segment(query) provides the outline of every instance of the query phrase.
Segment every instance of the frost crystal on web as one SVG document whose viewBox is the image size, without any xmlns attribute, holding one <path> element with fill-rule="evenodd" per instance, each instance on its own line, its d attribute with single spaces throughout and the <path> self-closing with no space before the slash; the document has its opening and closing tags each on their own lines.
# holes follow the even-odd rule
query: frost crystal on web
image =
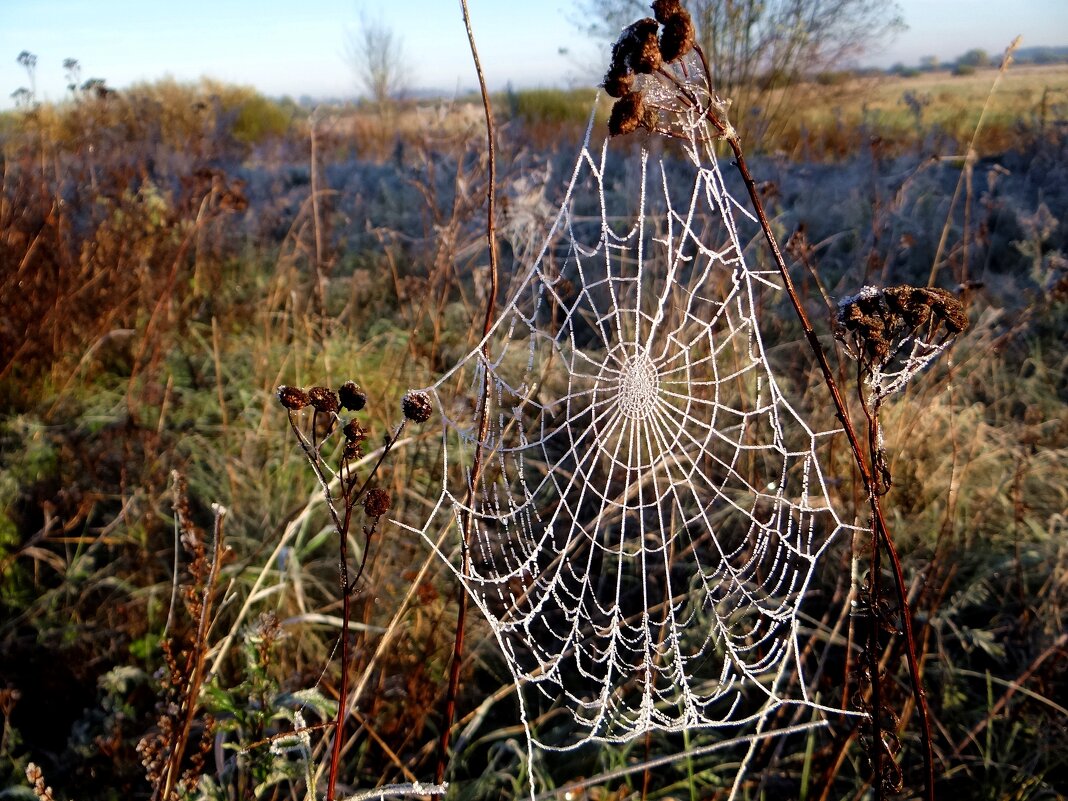
<svg viewBox="0 0 1068 801">
<path fill-rule="evenodd" d="M 690 118 L 684 159 L 657 161 L 646 151 L 614 157 L 608 141 L 595 151 L 588 132 L 560 211 L 537 258 L 516 281 L 487 339 L 427 390 L 442 426 L 441 493 L 420 532 L 450 565 L 492 628 L 516 684 L 530 747 L 569 749 L 591 740 L 621 742 L 651 730 L 730 728 L 760 734 L 783 704 L 815 706 L 799 655 L 805 643 L 798 612 L 821 554 L 848 527 L 833 508 L 816 453 L 832 431 L 814 431 L 784 397 L 768 360 L 758 321 L 763 296 L 779 291 L 774 273 L 750 269 L 743 257 L 734 216 L 746 214 L 726 191 L 706 124 Z M 562 743 L 539 734 L 537 719 L 549 710 L 572 717 L 572 740 Z M 485 388 L 485 429 L 479 424 Z M 466 539 L 469 560 L 459 558 Z M 622 196 L 629 209 L 613 208 Z"/>
</svg>

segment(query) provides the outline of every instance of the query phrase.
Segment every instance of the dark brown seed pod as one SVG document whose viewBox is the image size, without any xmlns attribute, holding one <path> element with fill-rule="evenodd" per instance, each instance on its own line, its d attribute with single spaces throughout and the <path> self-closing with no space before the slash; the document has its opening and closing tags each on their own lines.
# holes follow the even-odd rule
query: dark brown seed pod
<svg viewBox="0 0 1068 801">
<path fill-rule="evenodd" d="M 365 407 L 367 399 L 366 393 L 354 382 L 350 380 L 344 383 L 338 390 L 339 399 L 341 407 L 353 411 L 360 411 Z"/>
<path fill-rule="evenodd" d="M 365 427 L 363 427 L 357 419 L 353 418 L 344 425 L 343 431 L 346 441 L 358 443 L 367 439 L 368 431 Z"/>
<path fill-rule="evenodd" d="M 334 413 L 338 411 L 339 407 L 339 402 L 337 394 L 332 390 L 326 387 L 317 386 L 310 389 L 308 393 L 309 402 L 317 411 L 325 413 Z"/>
<path fill-rule="evenodd" d="M 420 423 L 424 422 L 429 419 L 433 411 L 433 405 L 430 397 L 426 392 L 411 390 L 403 396 L 401 407 L 405 418 L 413 422 Z"/>
<path fill-rule="evenodd" d="M 655 0 L 651 5 L 656 20 L 661 24 L 665 24 L 672 18 L 680 13 L 689 15 L 682 6 L 680 0 Z"/>
<path fill-rule="evenodd" d="M 612 57 L 609 72 L 624 72 L 628 70 L 647 73 L 656 68 L 650 63 L 650 59 L 655 59 L 656 66 L 659 66 L 660 54 L 655 42 L 659 25 L 654 18 L 644 18 L 624 28 L 612 49 Z M 655 54 L 646 50 L 656 50 Z"/>
<path fill-rule="evenodd" d="M 625 135 L 633 132 L 642 124 L 644 117 L 644 103 L 640 92 L 629 92 L 617 101 L 613 106 L 608 125 L 610 136 L 616 136 Z"/>
<path fill-rule="evenodd" d="M 695 40 L 695 29 L 688 13 L 682 11 L 681 13 L 669 18 L 665 23 L 660 37 L 659 48 L 663 62 L 671 63 L 688 54 L 693 48 Z"/>
<path fill-rule="evenodd" d="M 286 408 L 290 410 L 301 410 L 309 404 L 309 399 L 308 395 L 304 390 L 300 388 L 282 385 L 277 388 L 276 394 L 280 403 Z"/>
<path fill-rule="evenodd" d="M 612 97 L 620 98 L 632 89 L 635 77 L 633 73 L 629 69 L 613 67 L 605 76 L 603 85 L 606 93 Z"/>
<path fill-rule="evenodd" d="M 645 23 L 640 30 L 637 44 L 631 56 L 631 67 L 637 74 L 649 74 L 661 68 L 662 64 L 662 58 L 660 46 L 657 37 L 658 26 L 654 19 L 648 18 L 640 23 Z"/>
<path fill-rule="evenodd" d="M 377 518 L 387 513 L 390 508 L 392 503 L 390 494 L 384 490 L 379 488 L 373 488 L 368 490 L 364 498 L 363 507 L 366 514 L 370 517 Z"/>
</svg>

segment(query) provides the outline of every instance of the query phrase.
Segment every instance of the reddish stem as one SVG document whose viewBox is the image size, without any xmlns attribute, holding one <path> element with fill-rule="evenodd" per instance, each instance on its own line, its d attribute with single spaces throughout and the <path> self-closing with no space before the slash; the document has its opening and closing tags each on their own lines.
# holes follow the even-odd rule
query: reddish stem
<svg viewBox="0 0 1068 801">
<path fill-rule="evenodd" d="M 934 801 L 934 769 L 932 737 L 925 693 L 919 669 L 906 586 L 900 560 L 884 517 L 876 483 L 834 377 L 829 360 L 802 305 L 767 217 L 755 182 L 747 166 L 737 133 L 719 120 L 711 108 L 706 111 L 706 118 L 726 140 L 735 157 L 735 163 L 744 183 L 788 296 L 831 395 L 836 414 L 843 427 L 860 474 L 871 511 L 876 535 L 889 556 L 902 617 L 906 644 L 906 658 L 922 729 L 926 801 Z M 695 46 L 705 66 L 708 85 L 713 86 L 703 52 Z M 874 718 L 879 712 L 875 710 L 873 716 L 873 730 L 877 728 Z M 877 674 L 872 677 L 873 682 L 878 680 Z"/>
</svg>

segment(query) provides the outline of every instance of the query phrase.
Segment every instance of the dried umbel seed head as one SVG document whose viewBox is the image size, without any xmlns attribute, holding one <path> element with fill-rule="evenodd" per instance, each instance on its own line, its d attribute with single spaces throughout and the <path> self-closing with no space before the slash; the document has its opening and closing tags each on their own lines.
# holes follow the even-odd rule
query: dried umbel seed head
<svg viewBox="0 0 1068 801">
<path fill-rule="evenodd" d="M 358 443 L 367 439 L 368 431 L 357 419 L 353 418 L 346 423 L 343 428 L 343 432 L 345 437 L 348 442 L 353 442 Z"/>
<path fill-rule="evenodd" d="M 300 388 L 281 385 L 276 389 L 276 394 L 280 403 L 287 409 L 296 411 L 305 408 L 309 403 L 309 396 L 304 390 Z"/>
<path fill-rule="evenodd" d="M 373 488 L 368 490 L 364 498 L 363 507 L 366 514 L 370 517 L 378 518 L 387 513 L 390 508 L 392 503 L 390 494 L 384 490 L 379 488 Z"/>
<path fill-rule="evenodd" d="M 686 55 L 693 49 L 695 41 L 695 29 L 689 14 L 684 11 L 671 17 L 664 22 L 663 30 L 660 37 L 659 48 L 662 60 L 666 63 L 672 63 Z"/>
<path fill-rule="evenodd" d="M 345 460 L 353 460 L 361 458 L 363 455 L 362 447 L 359 441 L 347 440 L 343 448 L 342 458 Z"/>
<path fill-rule="evenodd" d="M 338 411 L 339 407 L 339 402 L 337 394 L 332 390 L 326 387 L 317 386 L 310 389 L 308 393 L 309 402 L 313 407 L 317 411 L 325 413 L 334 413 Z"/>
<path fill-rule="evenodd" d="M 429 419 L 433 411 L 433 405 L 430 397 L 426 392 L 411 390 L 403 397 L 401 406 L 404 417 L 412 422 L 421 423 Z"/>
<path fill-rule="evenodd" d="M 893 355 L 910 342 L 919 343 L 925 347 L 938 349 L 930 352 L 937 353 L 954 337 L 967 328 L 968 318 L 962 302 L 946 290 L 933 288 L 903 285 L 881 289 L 866 287 L 840 304 L 838 313 L 839 337 L 851 336 L 855 354 L 870 361 L 872 367 L 885 367 Z"/>
<path fill-rule="evenodd" d="M 610 136 L 626 135 L 633 132 L 640 127 L 645 127 L 651 130 L 655 128 L 657 119 L 655 110 L 646 106 L 640 92 L 629 92 L 617 101 L 613 107 L 608 124 Z"/>
<path fill-rule="evenodd" d="M 936 315 L 941 317 L 947 331 L 952 334 L 959 334 L 966 330 L 970 323 L 963 302 L 945 289 L 932 289 L 928 290 L 938 296 L 932 302 L 932 308 Z"/>
<path fill-rule="evenodd" d="M 968 319 L 962 302 L 948 291 L 940 288 L 917 287 L 903 285 L 884 289 L 883 294 L 887 308 L 894 314 L 900 317 L 905 326 L 909 328 L 917 328 L 929 322 L 933 323 L 934 329 L 943 324 L 948 334 L 959 334 L 968 327 Z"/>
<path fill-rule="evenodd" d="M 350 380 L 344 383 L 338 390 L 338 394 L 341 407 L 353 411 L 360 411 L 365 407 L 367 399 L 366 393 L 354 382 Z"/>
</svg>

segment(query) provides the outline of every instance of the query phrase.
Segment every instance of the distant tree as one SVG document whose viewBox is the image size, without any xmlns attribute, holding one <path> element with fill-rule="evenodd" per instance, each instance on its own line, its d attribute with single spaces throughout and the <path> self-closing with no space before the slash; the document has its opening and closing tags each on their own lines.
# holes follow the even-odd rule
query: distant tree
<svg viewBox="0 0 1068 801">
<path fill-rule="evenodd" d="M 921 58 L 919 64 L 922 71 L 934 71 L 940 68 L 940 61 L 938 57 L 933 55 L 929 55 Z"/>
<path fill-rule="evenodd" d="M 403 95 L 407 88 L 410 73 L 405 58 L 402 38 L 381 20 L 362 15 L 359 31 L 350 34 L 347 48 L 349 61 L 361 86 L 375 103 L 382 105 Z"/>
<path fill-rule="evenodd" d="M 17 108 L 25 108 L 31 105 L 32 101 L 32 95 L 29 89 L 24 87 L 20 87 L 10 94 Z"/>
<path fill-rule="evenodd" d="M 968 51 L 956 59 L 956 65 L 976 68 L 988 66 L 991 62 L 989 54 L 985 50 L 976 48 Z"/>
<path fill-rule="evenodd" d="M 718 93 L 732 101 L 734 124 L 741 130 L 752 130 L 775 124 L 791 112 L 787 102 L 757 107 L 761 87 L 781 86 L 837 68 L 904 28 L 897 4 L 890 0 L 686 0 L 685 4 L 697 28 L 698 39 L 710 63 Z M 614 42 L 623 26 L 650 14 L 647 0 L 580 0 L 580 23 L 589 34 Z"/>
<path fill-rule="evenodd" d="M 100 78 L 90 78 L 81 85 L 81 91 L 88 96 L 94 96 L 99 99 L 104 99 L 115 93 L 114 90 L 107 86 L 105 80 Z"/>
<path fill-rule="evenodd" d="M 28 98 L 24 98 L 24 103 L 28 105 L 35 102 L 36 98 L 36 74 L 37 56 L 23 49 L 17 57 L 17 62 L 26 70 L 29 80 Z"/>
<path fill-rule="evenodd" d="M 66 58 L 63 62 L 64 71 L 68 89 L 72 94 L 77 92 L 80 83 L 81 69 L 79 61 L 74 58 Z"/>
</svg>

